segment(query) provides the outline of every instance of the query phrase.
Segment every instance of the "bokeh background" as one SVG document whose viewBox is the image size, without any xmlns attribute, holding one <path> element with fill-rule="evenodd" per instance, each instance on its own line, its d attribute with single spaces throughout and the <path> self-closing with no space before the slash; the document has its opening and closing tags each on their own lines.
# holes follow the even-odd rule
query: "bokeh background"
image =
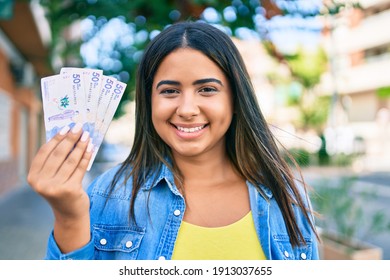
<svg viewBox="0 0 390 280">
<path fill-rule="evenodd" d="M 0 0 L 0 237 L 0 259 L 42 259 L 53 220 L 51 211 L 47 204 L 27 187 L 26 176 L 31 160 L 39 147 L 45 140 L 40 85 L 40 78 L 58 73 L 62 66 L 98 68 L 128 84 L 127 89 L 92 169 L 85 178 L 85 185 L 102 172 L 126 158 L 132 144 L 134 128 L 134 77 L 138 62 L 147 43 L 169 24 L 185 20 L 201 20 L 217 26 L 231 36 L 242 54 L 252 79 L 261 108 L 287 159 L 287 150 L 300 166 L 306 182 L 313 188 L 311 195 L 314 207 L 319 213 L 317 223 L 325 241 L 326 235 L 340 236 L 356 245 L 363 241 L 367 249 L 376 258 L 390 259 L 390 74 L 390 34 L 386 29 L 390 24 L 390 0 L 231 0 L 111 0 L 78 0 L 58 1 L 40 0 L 22 1 Z M 345 258 L 328 254 L 321 246 L 322 258 Z"/>
</svg>

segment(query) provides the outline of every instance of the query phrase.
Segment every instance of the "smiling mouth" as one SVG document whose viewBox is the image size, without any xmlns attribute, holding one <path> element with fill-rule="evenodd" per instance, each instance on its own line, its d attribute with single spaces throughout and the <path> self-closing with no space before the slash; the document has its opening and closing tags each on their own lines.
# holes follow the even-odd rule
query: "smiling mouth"
<svg viewBox="0 0 390 280">
<path fill-rule="evenodd" d="M 203 125 L 195 127 L 185 127 L 177 126 L 172 124 L 176 129 L 182 132 L 189 133 L 194 133 L 199 131 L 205 128 L 208 124 Z"/>
</svg>

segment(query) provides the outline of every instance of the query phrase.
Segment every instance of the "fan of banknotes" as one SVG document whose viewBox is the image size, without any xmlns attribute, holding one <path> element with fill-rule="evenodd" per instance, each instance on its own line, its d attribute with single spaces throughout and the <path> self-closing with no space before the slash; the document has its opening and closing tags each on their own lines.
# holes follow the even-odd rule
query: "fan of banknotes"
<svg viewBox="0 0 390 280">
<path fill-rule="evenodd" d="M 64 67 L 59 74 L 42 78 L 41 81 L 41 87 L 46 135 L 47 142 L 64 127 L 68 125 L 71 129 L 76 123 L 83 123 L 83 130 L 90 133 L 91 140 L 94 146 L 93 154 L 90 162 L 88 168 L 90 170 L 97 153 L 117 109 L 126 87 L 126 84 L 112 77 L 103 75 L 103 71 L 95 69 Z"/>
</svg>

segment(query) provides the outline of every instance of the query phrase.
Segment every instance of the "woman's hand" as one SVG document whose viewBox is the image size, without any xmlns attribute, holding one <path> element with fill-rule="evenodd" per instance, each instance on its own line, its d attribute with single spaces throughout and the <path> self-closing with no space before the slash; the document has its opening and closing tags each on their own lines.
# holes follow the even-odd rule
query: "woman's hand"
<svg viewBox="0 0 390 280">
<path fill-rule="evenodd" d="M 82 125 L 77 123 L 69 133 L 69 127 L 65 127 L 55 136 L 48 142 L 41 147 L 32 162 L 27 179 L 32 188 L 49 202 L 55 216 L 54 235 L 56 241 L 62 252 L 66 253 L 79 248 L 89 242 L 90 238 L 89 197 L 82 187 L 82 181 L 87 169 L 93 147 L 90 141 L 89 132 L 82 133 Z"/>
</svg>

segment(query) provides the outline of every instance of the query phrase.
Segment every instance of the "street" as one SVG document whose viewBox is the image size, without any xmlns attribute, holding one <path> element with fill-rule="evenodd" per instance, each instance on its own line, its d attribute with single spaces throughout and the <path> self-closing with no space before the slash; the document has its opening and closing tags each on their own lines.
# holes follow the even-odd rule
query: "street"
<svg viewBox="0 0 390 280">
<path fill-rule="evenodd" d="M 39 260 L 44 258 L 45 254 L 48 237 L 51 232 L 53 225 L 53 215 L 50 207 L 46 201 L 32 190 L 26 182 L 16 190 L 0 198 L 0 237 L 0 260 Z M 86 173 L 83 182 L 83 187 L 86 188 L 97 176 L 123 160 L 127 157 L 130 148 L 118 145 L 107 144 L 105 143 L 101 147 L 93 165 L 90 171 Z"/>
</svg>

